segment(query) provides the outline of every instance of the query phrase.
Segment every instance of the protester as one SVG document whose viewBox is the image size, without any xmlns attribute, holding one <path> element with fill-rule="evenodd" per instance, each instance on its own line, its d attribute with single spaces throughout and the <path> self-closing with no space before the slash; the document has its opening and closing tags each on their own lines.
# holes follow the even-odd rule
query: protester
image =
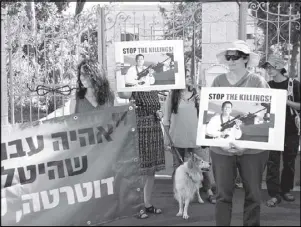
<svg viewBox="0 0 301 227">
<path fill-rule="evenodd" d="M 235 185 L 235 180 L 238 168 L 240 175 L 242 179 L 245 192 L 243 223 L 244 226 L 249 226 L 260 225 L 260 215 L 261 189 L 262 177 L 268 157 L 268 152 L 263 150 L 247 149 L 238 146 L 235 140 L 229 142 L 228 147 L 210 147 L 213 171 L 217 189 L 217 197 L 215 217 L 217 226 L 230 226 L 232 213 L 232 202 Z M 227 65 L 229 69 L 228 73 L 217 76 L 214 80 L 212 86 L 215 87 L 244 87 L 269 88 L 267 82 L 260 76 L 249 72 L 246 68 L 258 66 L 259 60 L 259 56 L 251 51 L 246 42 L 241 40 L 237 40 L 231 44 L 229 48 L 219 53 L 217 56 L 219 63 Z"/>
<path fill-rule="evenodd" d="M 107 77 L 107 73 L 105 71 L 97 61 L 92 60 L 88 59 L 85 59 L 80 62 L 78 66 L 77 79 L 77 90 L 75 94 L 61 107 L 49 114 L 45 117 L 40 119 L 39 121 L 42 121 L 53 118 L 72 114 L 77 113 L 100 109 L 106 106 L 121 105 L 117 101 L 116 97 L 110 87 L 110 84 Z"/>
<path fill-rule="evenodd" d="M 144 189 L 144 198 L 145 212 L 141 212 L 139 215 L 139 218 L 144 219 L 148 217 L 147 213 L 151 213 L 158 214 L 162 213 L 162 210 L 154 207 L 151 203 L 151 197 L 153 189 L 155 177 L 155 172 L 165 169 L 165 158 L 164 145 L 163 134 L 159 118 L 163 117 L 160 111 L 160 104 L 159 99 L 158 92 L 154 91 L 149 92 L 121 92 L 118 94 L 120 98 L 129 99 L 135 102 L 136 106 L 137 125 L 139 145 L 139 154 L 141 174 L 146 176 L 146 179 Z"/>
<path fill-rule="evenodd" d="M 101 108 L 104 106 L 113 106 L 115 97 L 113 91 L 111 90 L 109 82 L 106 74 L 103 68 L 99 65 L 97 61 L 85 59 L 79 63 L 78 68 L 77 81 L 78 85 L 78 89 L 76 93 L 75 99 L 71 99 L 70 106 L 70 114 L 74 113 L 78 113 L 90 111 Z"/>
<path fill-rule="evenodd" d="M 182 160 L 184 160 L 186 151 L 191 154 L 196 152 L 200 150 L 196 144 L 197 130 L 198 120 L 199 98 L 198 92 L 193 87 L 191 77 L 188 69 L 186 69 L 186 89 L 180 90 L 172 90 L 169 94 L 165 102 L 164 125 L 165 129 L 170 135 L 172 140 L 175 147 L 179 152 L 181 156 Z M 208 196 L 208 200 L 211 204 L 216 202 L 211 188 L 211 184 L 210 179 L 207 172 L 204 172 L 204 178 L 203 187 L 206 191 Z M 173 153 L 173 163 L 174 171 L 180 165 L 180 161 L 176 154 Z M 169 145 L 167 136 L 166 134 L 164 140 L 166 145 Z"/>
<path fill-rule="evenodd" d="M 139 54 L 135 56 L 136 64 L 136 65 L 129 68 L 125 76 L 125 84 L 127 87 L 132 86 L 147 86 L 151 85 L 155 83 L 155 79 L 153 75 L 154 71 L 152 68 L 148 69 L 146 68 L 148 67 L 144 66 L 144 55 L 140 54 Z M 145 70 L 145 74 L 144 75 L 140 77 L 139 74 L 140 73 L 144 72 Z"/>
<path fill-rule="evenodd" d="M 270 151 L 267 166 L 266 180 L 268 193 L 271 198 L 267 202 L 267 206 L 274 207 L 281 202 L 281 195 L 285 201 L 293 201 L 295 200 L 294 196 L 290 193 L 294 186 L 295 164 L 295 160 L 297 156 L 300 138 L 298 135 L 298 130 L 295 123 L 295 119 L 296 113 L 292 109 L 300 112 L 300 82 L 296 80 L 290 82 L 288 77 L 285 76 L 286 71 L 284 67 L 286 62 L 281 57 L 274 55 L 270 55 L 267 62 L 266 61 L 262 67 L 266 69 L 268 73 L 272 78 L 272 80 L 268 82 L 271 88 L 278 89 L 288 90 L 288 95 L 286 112 L 285 131 L 285 143 L 283 152 L 275 151 Z M 280 180 L 280 165 L 281 153 L 283 158 L 283 167 Z M 289 93 L 290 87 L 293 88 L 293 92 Z"/>
<path fill-rule="evenodd" d="M 242 134 L 242 132 L 239 126 L 243 123 L 238 119 L 234 120 L 236 124 L 232 127 L 222 130 L 221 125 L 222 124 L 228 121 L 231 121 L 234 117 L 230 115 L 232 112 L 233 103 L 229 101 L 225 101 L 222 105 L 222 113 L 218 115 L 216 115 L 212 117 L 207 125 L 206 130 L 206 135 L 212 138 L 216 139 L 216 138 L 220 139 L 235 140 L 241 138 Z"/>
</svg>

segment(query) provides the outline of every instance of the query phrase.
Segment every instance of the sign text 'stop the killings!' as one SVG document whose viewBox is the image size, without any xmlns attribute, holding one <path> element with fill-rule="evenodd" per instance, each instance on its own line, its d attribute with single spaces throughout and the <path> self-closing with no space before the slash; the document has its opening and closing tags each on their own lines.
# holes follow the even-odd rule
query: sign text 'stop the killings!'
<svg viewBox="0 0 301 227">
<path fill-rule="evenodd" d="M 168 53 L 173 52 L 173 47 L 136 47 L 138 48 L 134 47 L 136 48 L 123 48 L 123 53 L 124 55 L 131 54 L 129 55 L 138 54 L 156 53 Z"/>
<path fill-rule="evenodd" d="M 209 100 L 226 100 L 243 101 L 252 101 L 269 103 L 271 102 L 272 96 L 268 95 L 263 95 L 245 94 L 233 94 L 215 93 L 210 93 L 209 96 Z"/>
</svg>

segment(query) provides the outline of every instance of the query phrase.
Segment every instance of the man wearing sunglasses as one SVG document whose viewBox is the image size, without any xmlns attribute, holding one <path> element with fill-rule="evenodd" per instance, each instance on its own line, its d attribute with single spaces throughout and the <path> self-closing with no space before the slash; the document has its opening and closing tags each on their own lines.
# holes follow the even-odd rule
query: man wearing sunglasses
<svg viewBox="0 0 301 227">
<path fill-rule="evenodd" d="M 268 151 L 249 149 L 245 149 L 238 146 L 235 141 L 230 141 L 228 147 L 210 147 L 212 162 L 212 166 L 217 189 L 217 197 L 215 217 L 217 226 L 230 226 L 232 213 L 232 202 L 235 185 L 235 179 L 237 175 L 237 168 L 243 182 L 243 187 L 245 191 L 245 196 L 243 218 L 243 226 L 260 226 L 260 220 L 261 188 L 262 177 L 268 157 Z M 228 73 L 217 76 L 214 80 L 212 86 L 215 87 L 242 87 L 269 88 L 268 84 L 263 77 L 248 71 L 248 67 L 256 67 L 259 62 L 259 56 L 251 51 L 246 42 L 241 40 L 237 40 L 231 44 L 229 48 L 220 52 L 217 56 L 219 63 L 227 65 L 229 69 Z"/>
<path fill-rule="evenodd" d="M 298 130 L 295 123 L 296 111 L 300 111 L 300 82 L 296 80 L 291 80 L 285 76 L 286 71 L 285 66 L 285 62 L 282 58 L 275 55 L 270 55 L 267 62 L 266 62 L 261 66 L 265 68 L 272 80 L 268 82 L 271 88 L 288 90 L 288 95 L 286 113 L 285 136 L 285 144 L 283 152 L 275 151 L 269 151 L 269 158 L 267 166 L 267 171 L 266 180 L 268 193 L 271 198 L 267 201 L 267 206 L 274 207 L 281 202 L 281 197 L 287 201 L 295 201 L 294 197 L 290 192 L 293 188 L 294 184 L 295 166 L 295 160 L 297 156 L 300 138 L 298 134 Z M 283 159 L 283 167 L 280 180 L 280 168 L 281 152 Z M 291 92 L 289 88 L 293 88 Z"/>
</svg>

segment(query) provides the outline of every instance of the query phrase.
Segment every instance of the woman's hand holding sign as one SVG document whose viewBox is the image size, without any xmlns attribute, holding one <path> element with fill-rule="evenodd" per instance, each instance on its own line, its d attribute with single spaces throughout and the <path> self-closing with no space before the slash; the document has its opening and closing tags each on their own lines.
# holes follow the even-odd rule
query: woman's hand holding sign
<svg viewBox="0 0 301 227">
<path fill-rule="evenodd" d="M 243 148 L 238 145 L 237 144 L 235 141 L 231 142 L 229 143 L 230 149 L 227 151 L 236 155 L 243 155 L 243 154 L 246 149 L 247 148 Z"/>
<path fill-rule="evenodd" d="M 236 155 L 243 155 L 244 151 L 248 149 L 244 148 L 243 148 L 236 143 L 236 141 L 230 141 L 228 146 L 224 147 L 221 148 L 226 152 Z"/>
<path fill-rule="evenodd" d="M 124 63 L 118 62 L 116 62 L 115 69 L 116 72 L 119 71 L 124 67 Z"/>
<path fill-rule="evenodd" d="M 242 121 L 238 119 L 236 119 L 235 122 L 235 127 L 236 129 L 240 129 L 240 125 L 242 124 Z"/>
</svg>

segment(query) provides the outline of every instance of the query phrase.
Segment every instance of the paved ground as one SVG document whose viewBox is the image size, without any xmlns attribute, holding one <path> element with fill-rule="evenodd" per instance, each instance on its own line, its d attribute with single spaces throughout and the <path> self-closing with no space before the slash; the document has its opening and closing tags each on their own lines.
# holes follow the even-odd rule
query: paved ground
<svg viewBox="0 0 301 227">
<path fill-rule="evenodd" d="M 172 172 L 172 155 L 167 151 L 166 154 L 166 170 L 159 172 L 155 184 L 155 189 L 153 195 L 153 204 L 158 207 L 163 209 L 163 214 L 155 216 L 153 215 L 144 220 L 140 220 L 134 217 L 118 220 L 104 225 L 107 226 L 165 226 L 175 226 L 179 225 L 194 226 L 215 226 L 214 211 L 214 206 L 206 201 L 205 204 L 198 204 L 196 201 L 191 204 L 189 211 L 190 219 L 186 220 L 175 216 L 178 211 L 178 207 L 177 203 L 173 197 L 172 190 L 172 182 L 169 176 Z M 293 193 L 296 197 L 296 201 L 291 203 L 283 201 L 277 208 L 268 208 L 263 202 L 261 216 L 261 225 L 266 226 L 300 226 L 300 188 L 299 186 L 295 188 Z M 232 226 L 242 226 L 243 199 L 244 195 L 243 189 L 236 189 L 233 204 L 234 204 Z M 266 190 L 262 190 L 262 198 L 265 202 L 268 197 Z M 263 189 L 267 188 L 263 181 Z M 300 173 L 296 178 L 300 178 Z M 203 199 L 207 197 L 204 194 Z"/>
<path fill-rule="evenodd" d="M 205 204 L 198 204 L 196 201 L 191 204 L 189 211 L 190 218 L 187 221 L 175 216 L 178 210 L 177 203 L 173 197 L 172 190 L 172 181 L 169 179 L 156 179 L 153 197 L 153 203 L 154 205 L 163 209 L 164 213 L 159 215 L 151 215 L 148 219 L 140 220 L 134 217 L 118 220 L 104 225 L 107 226 L 175 226 L 179 225 L 194 226 L 215 226 L 214 215 L 214 206 L 206 201 Z M 300 192 L 292 192 L 296 197 L 296 201 L 291 203 L 283 201 L 277 208 L 268 208 L 264 203 L 262 204 L 261 223 L 262 226 L 300 226 Z M 234 204 L 233 211 L 233 217 L 232 226 L 242 226 L 243 197 L 244 193 L 243 189 L 236 189 L 233 204 Z M 262 196 L 264 202 L 268 198 L 266 190 L 262 190 Z M 203 194 L 203 199 L 206 197 Z"/>
</svg>

